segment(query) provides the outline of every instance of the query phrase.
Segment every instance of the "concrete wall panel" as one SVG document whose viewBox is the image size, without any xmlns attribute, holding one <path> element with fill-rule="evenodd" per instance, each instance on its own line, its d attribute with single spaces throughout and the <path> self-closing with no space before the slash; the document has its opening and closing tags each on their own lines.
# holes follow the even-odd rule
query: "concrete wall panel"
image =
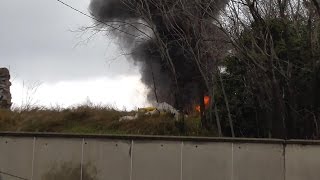
<svg viewBox="0 0 320 180">
<path fill-rule="evenodd" d="M 233 147 L 233 170 L 234 180 L 284 180 L 284 165 L 283 148 L 283 144 L 241 144 L 235 143 Z"/>
<path fill-rule="evenodd" d="M 8 173 L 15 176 L 26 179 L 31 179 L 32 173 L 32 168 L 33 146 L 33 138 L 22 138 L 0 137 L 0 171 L 4 173 Z M 16 180 L 17 178 L 8 175 L 2 174 L 0 172 L 0 180 Z"/>
<path fill-rule="evenodd" d="M 181 142 L 177 141 L 176 142 L 152 141 L 142 141 L 140 142 L 134 141 L 132 159 L 133 157 L 133 165 L 132 180 L 180 180 L 181 176 Z"/>
<path fill-rule="evenodd" d="M 108 179 L 113 180 L 130 180 L 131 162 L 131 141 L 104 140 L 90 139 L 86 139 L 84 147 L 84 166 L 83 173 L 84 171 L 84 176 L 91 175 L 91 177 L 96 177 L 93 179 L 100 180 L 104 180 Z"/>
<path fill-rule="evenodd" d="M 81 174 L 82 145 L 82 139 L 46 138 L 37 138 L 35 148 L 34 171 L 34 176 L 33 180 L 80 180 Z"/>
<path fill-rule="evenodd" d="M 287 145 L 286 148 L 286 179 L 289 180 L 319 180 L 320 178 L 320 146 L 318 145 L 305 145 L 307 146 L 299 145 Z"/>
<path fill-rule="evenodd" d="M 183 148 L 183 180 L 211 180 L 215 179 L 220 180 L 232 180 L 232 143 L 199 143 L 185 142 Z"/>
<path fill-rule="evenodd" d="M 149 139 L 137 136 L 135 141 L 128 137 L 116 138 L 89 137 L 85 139 L 72 136 L 65 137 L 61 136 L 40 137 L 34 138 L 28 133 L 26 137 L 13 136 L 9 137 L 0 135 L 0 172 L 0 180 L 14 180 L 18 179 L 37 180 L 102 180 L 106 179 L 119 180 L 209 180 L 214 179 L 227 180 L 320 180 L 320 142 L 296 141 L 284 146 L 281 141 L 237 140 L 233 143 L 228 140 L 224 142 L 205 142 L 202 138 L 200 143 L 195 139 L 191 141 L 189 139 L 183 143 L 178 139 Z M 8 173 L 16 177 L 7 176 L 3 173 Z"/>
</svg>

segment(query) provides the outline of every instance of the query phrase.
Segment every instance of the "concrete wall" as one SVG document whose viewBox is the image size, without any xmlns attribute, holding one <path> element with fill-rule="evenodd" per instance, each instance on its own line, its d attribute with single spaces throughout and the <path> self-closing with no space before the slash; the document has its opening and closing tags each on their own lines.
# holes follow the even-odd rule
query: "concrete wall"
<svg viewBox="0 0 320 180">
<path fill-rule="evenodd" d="M 32 180 L 320 180 L 320 142 L 267 140 L 191 138 L 161 137 L 123 136 L 95 136 L 32 134 L 18 134 L 0 133 L 0 180 L 15 180 L 19 179 Z"/>
</svg>

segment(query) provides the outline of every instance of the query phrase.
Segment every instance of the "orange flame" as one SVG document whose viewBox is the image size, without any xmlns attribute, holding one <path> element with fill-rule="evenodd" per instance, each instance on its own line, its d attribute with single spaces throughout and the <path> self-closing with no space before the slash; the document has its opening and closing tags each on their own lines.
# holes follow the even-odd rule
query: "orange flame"
<svg viewBox="0 0 320 180">
<path fill-rule="evenodd" d="M 196 107 L 196 111 L 199 112 L 201 112 L 201 108 L 200 105 L 197 105 Z"/>
<path fill-rule="evenodd" d="M 209 107 L 211 98 L 209 97 L 211 96 L 204 96 L 204 100 L 203 101 L 205 106 L 205 110 L 206 109 Z M 200 112 L 201 110 L 201 106 L 199 105 L 197 105 L 195 109 L 196 109 L 197 112 Z"/>
<path fill-rule="evenodd" d="M 205 96 L 204 98 L 204 102 L 205 106 L 209 106 L 210 102 L 210 97 L 209 96 Z"/>
</svg>

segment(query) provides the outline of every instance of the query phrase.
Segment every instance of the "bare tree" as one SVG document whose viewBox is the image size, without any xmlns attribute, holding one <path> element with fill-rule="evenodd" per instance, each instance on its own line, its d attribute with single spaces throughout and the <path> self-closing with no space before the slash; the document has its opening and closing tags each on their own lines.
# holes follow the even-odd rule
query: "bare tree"
<svg viewBox="0 0 320 180">
<path fill-rule="evenodd" d="M 306 119 L 311 113 L 314 118 L 309 126 L 317 126 L 320 120 L 316 112 L 320 105 L 316 99 L 312 108 L 306 107 L 301 109 L 296 93 L 300 91 L 295 86 L 296 71 L 314 74 L 313 95 L 317 97 L 317 93 L 319 81 L 316 73 L 319 65 L 319 30 L 320 26 L 319 19 L 320 13 L 319 2 L 315 0 L 272 0 L 268 1 L 260 0 L 181 0 L 177 1 L 165 0 L 110 0 L 104 1 L 92 0 L 91 6 L 93 16 L 97 18 L 97 26 L 99 30 L 111 31 L 125 42 L 138 62 L 146 63 L 151 69 L 152 82 L 150 86 L 153 87 L 157 101 L 161 101 L 162 95 L 161 91 L 163 84 L 157 76 L 160 72 L 169 76 L 172 92 L 176 107 L 182 111 L 191 102 L 184 99 L 197 99 L 201 108 L 202 125 L 207 128 L 216 118 L 216 124 L 220 137 L 223 133 L 221 120 L 219 112 L 223 107 L 218 107 L 216 90 L 221 91 L 227 114 L 228 123 L 231 135 L 236 136 L 233 117 L 231 107 L 230 96 L 225 89 L 225 82 L 219 69 L 227 55 L 236 55 L 238 59 L 245 63 L 247 72 L 243 78 L 243 82 L 255 101 L 260 123 L 267 127 L 269 137 L 285 138 L 294 136 L 298 120 L 303 115 Z M 310 62 L 299 62 L 292 59 L 288 53 L 280 51 L 279 45 L 291 43 L 290 34 L 302 35 L 302 30 L 308 33 L 308 46 L 313 68 L 310 69 Z M 210 105 L 210 109 L 206 109 L 203 100 L 205 95 L 210 95 L 212 99 Z M 188 93 L 189 89 L 196 90 L 193 94 Z M 190 84 L 195 85 L 197 88 L 191 88 Z M 277 33 L 277 28 L 282 30 Z M 303 28 L 307 26 L 307 31 Z"/>
<path fill-rule="evenodd" d="M 274 0 L 270 1 L 250 0 L 234 0 L 229 2 L 226 9 L 222 11 L 222 16 L 218 18 L 211 16 L 229 38 L 237 52 L 243 57 L 247 64 L 248 74 L 247 80 L 250 85 L 247 87 L 254 88 L 248 91 L 255 91 L 257 100 L 261 110 L 265 117 L 264 121 L 270 131 L 269 136 L 280 138 L 293 137 L 294 132 L 297 127 L 296 120 L 299 112 L 295 91 L 294 79 L 293 78 L 294 69 L 304 67 L 305 71 L 309 71 L 316 72 L 316 70 L 307 70 L 308 64 L 297 64 L 286 55 L 279 55 L 279 39 L 275 36 L 274 24 L 276 20 L 278 25 L 283 27 L 283 40 L 285 43 L 291 41 L 285 37 L 289 37 L 289 31 L 286 25 L 292 22 L 295 26 L 297 35 L 304 24 L 308 24 L 309 41 L 311 52 L 319 51 L 319 17 L 314 14 L 318 12 L 319 7 L 316 1 L 306 1 Z M 318 67 L 315 63 L 317 59 L 315 53 L 310 55 L 313 62 L 313 67 Z M 319 82 L 316 79 L 314 86 L 317 87 Z M 271 113 L 271 117 L 266 115 Z M 316 125 L 319 120 L 315 121 Z"/>
<path fill-rule="evenodd" d="M 213 94 L 212 89 L 214 82 L 212 76 L 218 77 L 215 73 L 219 62 L 224 58 L 229 47 L 225 36 L 217 26 L 213 22 L 211 16 L 217 17 L 220 9 L 224 7 L 227 1 L 223 0 L 196 0 L 192 1 L 186 0 L 175 1 L 163 0 L 121 0 L 120 3 L 112 4 L 123 14 L 117 16 L 110 14 L 107 8 L 104 8 L 102 12 L 93 11 L 93 15 L 99 19 L 98 23 L 109 23 L 108 29 L 111 22 L 116 22 L 113 27 L 117 24 L 117 28 L 111 28 L 119 33 L 119 29 L 135 35 L 133 42 L 135 47 L 147 42 L 153 45 L 151 52 L 157 51 L 156 54 L 160 55 L 161 62 L 170 72 L 170 76 L 174 85 L 176 107 L 182 111 L 191 102 L 184 99 L 189 99 L 196 98 L 200 104 L 202 124 L 205 128 L 209 126 L 209 120 L 203 100 L 205 95 L 209 95 Z M 198 97 L 183 97 L 191 88 L 187 85 L 191 83 L 198 87 L 194 88 Z M 232 135 L 234 136 L 232 121 L 230 114 L 229 119 Z M 120 32 L 121 36 L 128 40 L 128 34 Z M 92 6 L 101 6 L 98 1 Z M 210 9 L 210 15 L 204 10 Z M 145 41 L 141 41 L 141 37 L 145 37 Z M 225 95 L 226 101 L 228 105 L 227 95 Z M 220 121 L 216 124 L 220 128 Z M 215 110 L 216 118 L 218 112 Z M 109 3 L 116 3 L 110 0 Z"/>
</svg>

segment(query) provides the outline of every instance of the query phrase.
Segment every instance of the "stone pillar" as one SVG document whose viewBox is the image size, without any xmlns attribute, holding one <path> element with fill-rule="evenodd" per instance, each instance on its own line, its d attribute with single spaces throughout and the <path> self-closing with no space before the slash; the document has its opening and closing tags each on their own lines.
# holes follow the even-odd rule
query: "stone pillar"
<svg viewBox="0 0 320 180">
<path fill-rule="evenodd" d="M 0 68 L 0 109 L 10 109 L 12 104 L 11 102 L 12 96 L 11 98 L 10 88 L 11 84 L 10 79 L 10 74 L 8 69 L 6 68 Z"/>
</svg>

